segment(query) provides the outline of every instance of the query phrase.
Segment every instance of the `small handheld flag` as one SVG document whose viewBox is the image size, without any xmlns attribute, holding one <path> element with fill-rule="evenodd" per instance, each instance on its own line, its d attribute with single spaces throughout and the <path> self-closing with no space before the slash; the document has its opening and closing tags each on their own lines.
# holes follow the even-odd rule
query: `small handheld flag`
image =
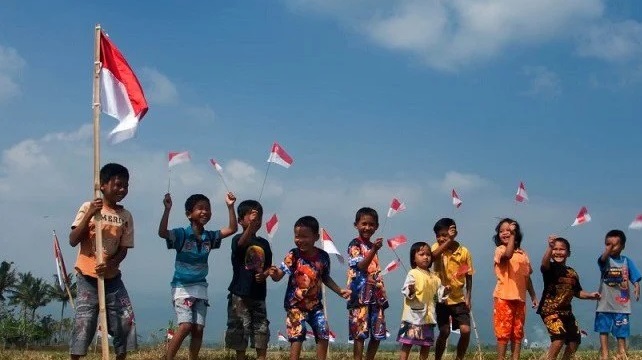
<svg viewBox="0 0 642 360">
<path fill-rule="evenodd" d="M 221 165 L 214 159 L 210 159 L 210 162 L 217 172 L 227 191 L 228 192 L 230 192 L 229 188 L 223 176 L 223 169 Z"/>
<path fill-rule="evenodd" d="M 381 273 L 382 276 L 387 274 L 399 268 L 400 264 L 400 260 L 399 259 L 395 259 L 397 260 L 394 260 L 387 265 Z"/>
<path fill-rule="evenodd" d="M 407 243 L 407 239 L 405 235 L 398 235 L 386 241 L 389 247 L 393 250 L 395 250 L 400 246 Z"/>
<path fill-rule="evenodd" d="M 388 211 L 387 217 L 391 217 L 402 211 L 406 210 L 406 208 L 405 203 L 401 202 L 396 198 L 393 198 L 390 207 Z"/>
<path fill-rule="evenodd" d="M 278 341 L 286 342 L 288 341 L 284 334 L 281 333 L 281 331 L 278 331 Z"/>
<path fill-rule="evenodd" d="M 345 260 L 340 252 L 339 252 L 334 243 L 328 232 L 323 228 L 321 228 L 321 237 L 323 250 L 327 252 L 329 254 L 335 254 L 341 264 L 345 264 Z"/>
<path fill-rule="evenodd" d="M 516 201 L 522 203 L 520 202 L 529 201 L 528 196 L 526 191 L 525 186 L 523 182 L 520 182 L 515 198 Z"/>
<path fill-rule="evenodd" d="M 452 204 L 457 208 L 459 208 L 462 204 L 462 202 L 454 188 L 451 193 L 452 199 Z"/>
<path fill-rule="evenodd" d="M 270 218 L 266 223 L 266 227 L 267 233 L 269 238 L 272 239 L 275 233 L 278 229 L 279 220 L 276 214 L 273 214 Z"/>
<path fill-rule="evenodd" d="M 629 226 L 629 229 L 639 230 L 642 229 L 642 214 L 639 215 L 638 214 L 634 220 L 633 220 Z"/>
<path fill-rule="evenodd" d="M 188 151 L 184 151 L 182 152 L 169 152 L 168 155 L 168 167 L 170 168 L 177 165 L 182 163 L 189 162 L 191 159 L 190 155 Z"/>
<path fill-rule="evenodd" d="M 292 165 L 293 161 L 292 157 L 283 149 L 284 148 L 275 141 L 272 146 L 270 154 L 267 162 L 275 163 L 286 168 L 288 168 Z"/>
<path fill-rule="evenodd" d="M 571 226 L 575 226 L 583 224 L 591 221 L 591 217 L 586 207 L 583 206 L 578 213 L 578 214 L 575 219 Z"/>
</svg>

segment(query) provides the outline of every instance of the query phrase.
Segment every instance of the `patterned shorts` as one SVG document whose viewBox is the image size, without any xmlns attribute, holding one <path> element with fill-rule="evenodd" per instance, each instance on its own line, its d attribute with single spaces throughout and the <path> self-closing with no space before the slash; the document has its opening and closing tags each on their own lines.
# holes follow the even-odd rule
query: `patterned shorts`
<svg viewBox="0 0 642 360">
<path fill-rule="evenodd" d="M 507 341 L 517 342 L 522 340 L 524 336 L 525 310 L 525 303 L 518 300 L 506 300 L 495 298 L 494 301 L 494 306 L 493 323 L 496 337 L 498 342 L 509 342 Z"/>
<path fill-rule="evenodd" d="M 270 336 L 269 327 L 269 322 L 267 318 L 266 303 L 262 300 L 256 300 L 248 298 L 244 298 L 230 293 L 228 296 L 228 305 L 227 310 L 228 314 L 227 327 L 225 335 L 225 344 L 227 348 L 239 351 L 243 351 L 247 348 L 249 343 L 251 347 L 258 349 L 267 349 Z"/>
<path fill-rule="evenodd" d="M 114 278 L 105 280 L 105 301 L 107 316 L 108 332 L 113 338 L 113 343 L 116 355 L 121 355 L 137 347 L 135 336 L 134 315 L 130 299 L 119 274 Z M 97 331 L 99 310 L 97 284 L 97 279 L 78 273 L 76 279 L 77 287 L 76 310 L 70 342 L 70 354 L 83 356 L 87 354 L 88 349 Z"/>
<path fill-rule="evenodd" d="M 415 325 L 405 321 L 403 321 L 400 328 L 397 338 L 397 341 L 402 344 L 410 345 L 429 346 L 433 346 L 434 340 L 434 333 L 435 325 L 433 324 Z"/>
<path fill-rule="evenodd" d="M 308 311 L 304 311 L 296 308 L 286 309 L 286 329 L 289 342 L 304 341 L 308 334 L 306 324 L 310 326 L 315 339 L 329 340 L 329 329 L 323 309 Z"/>
<path fill-rule="evenodd" d="M 387 338 L 387 332 L 384 312 L 384 308 L 376 304 L 370 304 L 348 309 L 349 313 L 348 321 L 349 321 L 349 340 L 361 339 L 364 340 L 370 337 L 371 339 L 378 340 L 383 340 Z"/>
<path fill-rule="evenodd" d="M 549 315 L 542 315 L 542 319 L 549 333 L 551 341 L 563 340 L 565 344 L 572 342 L 579 344 L 581 343 L 581 336 L 578 324 L 573 314 L 551 314 Z"/>
<path fill-rule="evenodd" d="M 196 324 L 198 325 L 205 326 L 207 311 L 207 307 L 209 307 L 209 303 L 207 300 L 193 297 L 186 298 L 174 299 L 174 308 L 177 318 L 177 324 L 186 323 Z"/>
</svg>

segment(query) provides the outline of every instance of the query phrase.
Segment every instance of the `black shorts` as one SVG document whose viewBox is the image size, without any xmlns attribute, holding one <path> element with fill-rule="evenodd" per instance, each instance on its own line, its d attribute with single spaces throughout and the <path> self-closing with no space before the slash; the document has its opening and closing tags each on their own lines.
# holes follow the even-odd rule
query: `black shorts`
<svg viewBox="0 0 642 360">
<path fill-rule="evenodd" d="M 581 333 L 577 322 L 573 314 L 557 314 L 541 315 L 543 321 L 549 333 L 551 341 L 564 340 L 565 345 L 571 342 L 581 343 Z"/>
<path fill-rule="evenodd" d="M 468 308 L 464 302 L 450 305 L 448 305 L 441 303 L 436 304 L 436 308 L 437 322 L 439 328 L 445 325 L 450 325 L 450 318 L 452 318 L 452 329 L 459 329 L 461 325 L 470 326 L 470 314 Z"/>
</svg>

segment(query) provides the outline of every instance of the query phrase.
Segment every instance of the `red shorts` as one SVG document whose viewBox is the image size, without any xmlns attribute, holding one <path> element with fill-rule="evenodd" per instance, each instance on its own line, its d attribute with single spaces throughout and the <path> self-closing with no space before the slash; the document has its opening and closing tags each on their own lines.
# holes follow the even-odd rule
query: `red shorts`
<svg viewBox="0 0 642 360">
<path fill-rule="evenodd" d="M 525 310 L 525 303 L 518 300 L 506 300 L 495 298 L 494 301 L 494 309 L 493 322 L 495 334 L 497 342 L 504 343 L 509 341 L 518 342 L 522 340 L 524 336 Z"/>
</svg>

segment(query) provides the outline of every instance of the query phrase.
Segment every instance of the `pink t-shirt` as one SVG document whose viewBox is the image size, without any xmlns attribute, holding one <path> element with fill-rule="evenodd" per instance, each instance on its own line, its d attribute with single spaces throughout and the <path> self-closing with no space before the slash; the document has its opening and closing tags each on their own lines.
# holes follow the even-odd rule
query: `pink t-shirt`
<svg viewBox="0 0 642 360">
<path fill-rule="evenodd" d="M 532 272 L 532 268 L 528 256 L 524 250 L 520 249 L 514 249 L 513 256 L 509 259 L 502 259 L 502 255 L 506 252 L 506 245 L 501 245 L 496 248 L 494 259 L 494 271 L 497 278 L 497 283 L 493 295 L 493 297 L 505 300 L 517 300 L 525 302 L 528 283 L 528 280 Z"/>
</svg>

